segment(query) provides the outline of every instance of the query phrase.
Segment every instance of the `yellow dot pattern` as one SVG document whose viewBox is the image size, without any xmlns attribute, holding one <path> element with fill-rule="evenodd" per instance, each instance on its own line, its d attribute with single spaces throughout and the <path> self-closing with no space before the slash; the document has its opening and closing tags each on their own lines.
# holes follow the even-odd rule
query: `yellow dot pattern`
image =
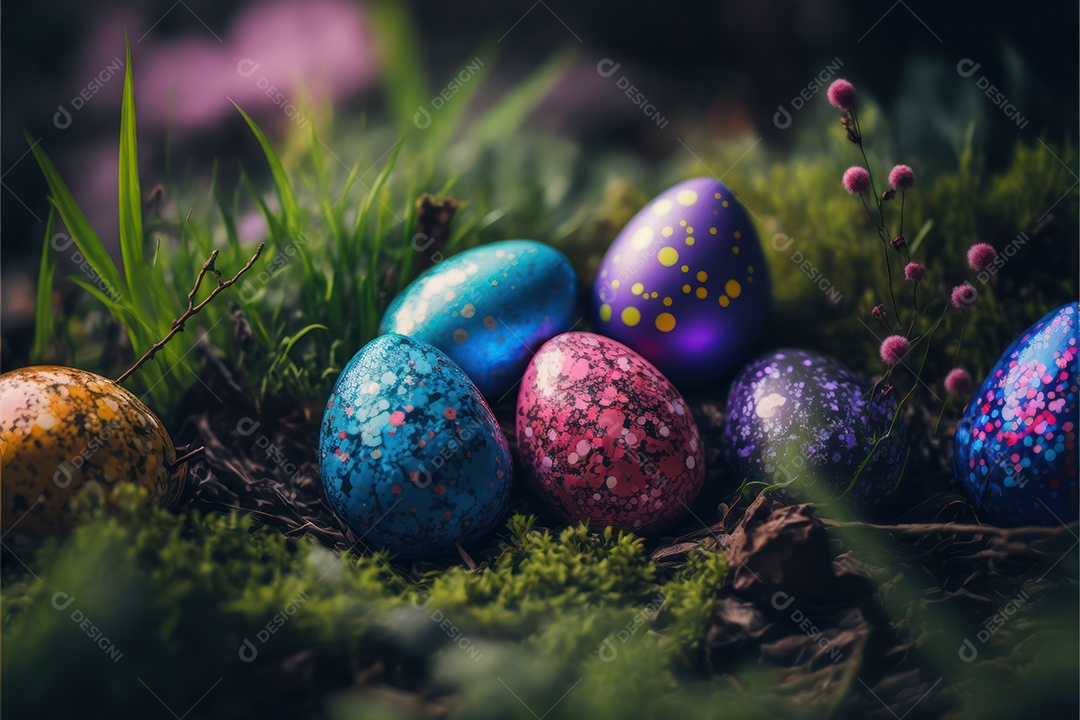
<svg viewBox="0 0 1080 720">
<path fill-rule="evenodd" d="M 654 201 L 649 208 L 654 218 L 667 218 L 668 224 L 660 226 L 661 220 L 653 220 L 649 225 L 638 228 L 629 238 L 629 245 L 636 252 L 629 257 L 636 262 L 637 254 L 648 251 L 650 257 L 654 251 L 657 262 L 664 267 L 678 267 L 682 273 L 692 274 L 696 281 L 695 286 L 685 282 L 681 287 L 682 293 L 705 301 L 711 293 L 716 296 L 719 307 L 727 308 L 743 293 L 744 283 L 753 283 L 754 266 L 746 265 L 746 276 L 724 281 L 714 277 L 713 282 L 722 281 L 724 286 L 709 285 L 709 273 L 704 270 L 694 270 L 695 260 L 687 249 L 695 247 L 694 229 L 686 219 L 677 218 L 683 211 L 679 210 L 672 216 L 679 206 L 692 209 L 701 199 L 698 192 L 691 190 L 681 190 L 677 193 Z M 674 299 L 654 291 L 647 291 L 643 282 L 633 282 L 630 288 L 632 295 L 644 301 L 661 298 L 663 307 L 648 313 L 647 307 L 627 306 L 620 311 L 606 302 L 599 307 L 599 318 L 608 323 L 616 313 L 626 327 L 636 327 L 644 321 L 647 327 L 650 321 L 660 333 L 672 333 L 678 324 L 675 312 L 663 310 L 674 306 Z M 712 206 L 714 216 L 719 215 L 719 207 L 728 208 L 732 204 L 716 191 L 706 202 Z M 656 247 L 672 241 L 675 227 L 685 228 L 684 246 L 680 242 L 678 247 Z M 708 226 L 709 236 L 717 236 L 724 225 L 720 220 L 714 220 L 718 226 Z M 731 236 L 735 242 L 742 238 L 742 231 L 733 230 Z M 738 256 L 741 250 L 737 244 L 730 244 L 730 252 Z M 620 280 L 610 280 L 610 288 L 619 289 Z M 617 264 L 620 260 L 617 254 L 612 261 Z M 681 259 L 679 247 L 687 256 Z M 600 277 L 608 276 L 605 270 Z"/>
<path fill-rule="evenodd" d="M 677 196 L 677 200 L 680 204 L 688 207 L 693 205 L 698 199 L 698 194 L 691 190 L 682 190 Z"/>
</svg>

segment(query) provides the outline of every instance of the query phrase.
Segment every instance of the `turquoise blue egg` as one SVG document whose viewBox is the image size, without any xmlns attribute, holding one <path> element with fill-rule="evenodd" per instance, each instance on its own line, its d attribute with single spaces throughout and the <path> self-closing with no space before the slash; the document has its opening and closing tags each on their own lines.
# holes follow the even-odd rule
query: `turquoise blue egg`
<svg viewBox="0 0 1080 720">
<path fill-rule="evenodd" d="M 991 519 L 1009 525 L 1053 525 L 1075 521 L 1078 516 L 1078 383 L 1080 379 L 1078 303 L 1072 302 L 1053 310 L 1029 328 L 1006 349 L 967 408 L 954 436 L 953 465 L 958 480 L 974 504 Z"/>
<path fill-rule="evenodd" d="M 387 310 L 382 321 L 381 332 L 412 336 L 431 344 L 448 354 L 466 373 L 490 402 L 497 403 L 518 383 L 533 353 L 548 339 L 570 329 L 576 318 L 576 276 L 568 258 L 552 247 L 531 240 L 510 240 L 481 246 L 450 257 L 424 273 L 400 293 Z"/>
<path fill-rule="evenodd" d="M 510 493 L 512 467 L 508 443 L 484 399 L 465 373 L 445 354 L 425 342 L 395 333 L 378 337 L 359 350 L 342 372 L 326 405 L 320 436 L 320 463 L 324 492 L 331 508 L 366 545 L 385 547 L 410 558 L 443 553 L 457 542 L 470 540 L 490 530 L 503 513 Z"/>
</svg>

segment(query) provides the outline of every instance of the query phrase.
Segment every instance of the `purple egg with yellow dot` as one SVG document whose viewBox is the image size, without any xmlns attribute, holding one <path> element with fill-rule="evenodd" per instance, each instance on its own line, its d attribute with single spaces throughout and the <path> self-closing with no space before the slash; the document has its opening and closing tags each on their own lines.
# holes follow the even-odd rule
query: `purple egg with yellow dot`
<svg viewBox="0 0 1080 720">
<path fill-rule="evenodd" d="M 1078 339 L 1078 303 L 1072 302 L 1052 311 L 1030 327 L 1010 345 L 992 369 L 978 393 L 973 398 L 956 430 L 952 460 L 958 480 L 975 505 L 993 520 L 1010 525 L 1054 525 L 1072 522 L 1078 519 L 1078 378 L 1080 374 Z"/>
<path fill-rule="evenodd" d="M 766 320 L 771 304 L 769 279 L 761 246 L 746 211 L 728 188 L 716 178 L 702 177 L 681 182 L 653 199 L 622 230 L 605 255 L 594 283 L 593 321 L 597 330 L 640 353 L 678 386 L 684 388 L 704 385 L 738 364 L 749 351 Z"/>
</svg>

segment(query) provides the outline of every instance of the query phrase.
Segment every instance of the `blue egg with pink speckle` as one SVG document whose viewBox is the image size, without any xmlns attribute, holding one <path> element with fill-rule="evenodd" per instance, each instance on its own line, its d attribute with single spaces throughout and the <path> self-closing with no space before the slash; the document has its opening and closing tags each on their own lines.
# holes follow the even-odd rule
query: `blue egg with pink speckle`
<svg viewBox="0 0 1080 720">
<path fill-rule="evenodd" d="M 336 383 L 325 410 L 320 437 L 320 463 L 324 492 L 331 508 L 364 544 L 385 547 L 407 557 L 421 557 L 445 552 L 457 542 L 470 540 L 490 530 L 504 511 L 510 494 L 512 466 L 507 440 L 476 386 L 448 356 L 423 340 L 389 333 L 367 343 L 349 362 Z"/>
<path fill-rule="evenodd" d="M 993 520 L 1010 525 L 1053 525 L 1078 519 L 1078 470 L 1077 451 L 1078 379 L 1080 372 L 1078 357 L 1078 303 L 1071 302 L 1047 314 L 1013 342 L 997 362 L 958 424 L 954 440 L 953 463 L 958 481 L 976 506 Z"/>
<path fill-rule="evenodd" d="M 831 356 L 805 350 L 784 349 L 771 352 L 748 363 L 733 381 L 726 406 L 728 418 L 723 437 L 726 455 L 739 481 L 747 481 L 792 499 L 826 501 L 841 495 L 857 509 L 872 512 L 883 509 L 898 486 L 907 453 L 907 433 L 902 421 L 895 421 L 896 397 L 865 385 L 849 368 Z"/>
<path fill-rule="evenodd" d="M 569 330 L 576 319 L 577 277 L 567 257 L 553 247 L 530 240 L 509 240 L 476 247 L 445 259 L 418 277 L 395 298 L 382 319 L 381 332 L 406 334 L 434 345 L 453 359 L 473 381 L 488 401 L 495 405 L 507 397 L 520 380 L 534 352 L 549 338 Z"/>
</svg>

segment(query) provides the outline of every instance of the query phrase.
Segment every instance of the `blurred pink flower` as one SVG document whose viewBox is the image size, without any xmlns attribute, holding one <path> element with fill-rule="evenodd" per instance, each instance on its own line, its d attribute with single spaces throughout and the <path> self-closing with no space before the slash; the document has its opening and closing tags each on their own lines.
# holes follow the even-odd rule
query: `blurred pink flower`
<svg viewBox="0 0 1080 720">
<path fill-rule="evenodd" d="M 954 307 L 961 310 L 965 310 L 976 302 L 977 292 L 973 286 L 966 282 L 954 287 L 951 294 L 951 301 Z"/>
<path fill-rule="evenodd" d="M 944 382 L 946 390 L 950 393 L 956 395 L 966 395 L 970 393 L 972 389 L 972 381 L 970 376 L 967 371 L 961 368 L 954 368 L 947 375 Z"/>
<path fill-rule="evenodd" d="M 844 186 L 848 193 L 852 195 L 864 195 L 870 190 L 870 177 L 868 171 L 864 168 L 860 166 L 853 166 L 844 173 L 842 180 Z"/>
<path fill-rule="evenodd" d="M 908 165 L 898 164 L 891 169 L 888 180 L 891 186 L 898 191 L 905 191 L 911 188 L 915 182 L 915 176 L 913 171 Z"/>
<path fill-rule="evenodd" d="M 986 243 L 978 243 L 971 246 L 967 252 L 967 257 L 970 267 L 977 271 L 982 271 L 987 269 L 996 259 L 998 255 L 995 249 L 990 245 Z"/>
<path fill-rule="evenodd" d="M 853 85 L 845 79 L 837 79 L 828 88 L 827 95 L 829 102 L 835 107 L 843 111 L 849 111 L 855 107 L 856 97 L 856 91 Z"/>
<path fill-rule="evenodd" d="M 883 361 L 889 365 L 894 365 L 899 362 L 906 356 L 909 351 L 910 347 L 908 340 L 902 336 L 898 335 L 891 335 L 882 342 L 880 349 L 880 354 Z"/>
<path fill-rule="evenodd" d="M 296 119 L 296 111 L 306 100 L 340 102 L 372 84 L 376 77 L 376 60 L 369 27 L 357 4 L 344 0 L 278 0 L 274 2 L 249 4 L 235 15 L 229 28 L 212 27 L 208 30 L 196 23 L 188 34 L 172 39 L 145 19 L 133 22 L 132 39 L 136 103 L 140 127 L 205 128 L 236 113 L 229 98 L 253 115 Z M 95 52 L 117 47 L 116 25 L 107 22 L 92 43 Z M 105 87 L 118 98 L 122 83 L 117 81 Z"/>
<path fill-rule="evenodd" d="M 905 277 L 908 281 L 919 282 L 923 279 L 925 272 L 923 266 L 915 262 L 909 262 L 905 268 Z"/>
</svg>

